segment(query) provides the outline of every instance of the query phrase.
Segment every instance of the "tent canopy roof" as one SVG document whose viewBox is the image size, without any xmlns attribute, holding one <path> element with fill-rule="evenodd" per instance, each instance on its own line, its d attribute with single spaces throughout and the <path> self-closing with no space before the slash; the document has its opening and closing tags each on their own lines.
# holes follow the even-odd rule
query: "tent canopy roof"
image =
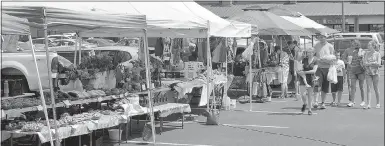
<svg viewBox="0 0 385 146">
<path fill-rule="evenodd" d="M 26 18 L 32 23 L 35 23 L 31 26 L 42 27 L 43 21 L 44 16 L 45 16 L 48 29 L 53 30 L 62 30 L 80 32 L 94 31 L 100 29 L 115 29 L 115 32 L 132 32 L 136 36 L 144 34 L 143 33 L 142 29 L 146 28 L 146 19 L 144 15 L 140 15 L 116 14 L 110 14 L 90 11 L 86 11 L 79 9 L 75 8 L 67 7 L 60 2 L 35 2 L 27 3 L 7 2 L 3 2 L 2 11 L 7 14 L 19 17 Z M 141 34 L 136 34 L 135 32 L 141 32 Z"/>
<path fill-rule="evenodd" d="M 1 17 L 1 34 L 8 35 L 26 35 L 30 34 L 30 29 L 28 25 L 28 20 L 26 19 L 16 17 L 12 16 L 2 13 L 0 17 Z"/>
<path fill-rule="evenodd" d="M 193 2 L 166 2 L 168 3 L 175 6 L 174 8 L 196 16 L 206 21 L 210 21 L 210 35 L 214 36 L 223 37 L 250 37 L 251 35 L 251 25 L 246 23 L 238 23 L 234 24 L 229 21 L 222 18 L 213 13 L 195 2 L 191 1 Z"/>
<path fill-rule="evenodd" d="M 315 33 L 310 32 L 303 28 L 293 23 L 282 18 L 281 17 L 270 12 L 264 11 L 246 11 L 241 14 L 230 19 L 237 21 L 253 24 L 253 25 L 257 25 L 259 30 L 258 31 L 260 35 L 292 35 L 303 36 L 312 35 Z"/>
<path fill-rule="evenodd" d="M 172 7 L 163 2 L 150 2 L 152 3 L 145 2 L 142 4 L 138 3 L 134 5 L 130 2 L 108 2 L 106 5 L 106 2 L 77 2 L 75 6 L 72 2 L 31 2 L 27 3 L 23 3 L 23 5 L 36 6 L 46 6 L 71 10 L 83 11 L 83 12 L 114 15 L 121 15 L 146 16 L 146 20 L 147 25 L 141 25 L 148 29 L 148 36 L 151 37 L 203 37 L 207 36 L 206 30 L 207 28 L 207 22 L 206 22 L 199 18 L 172 8 Z M 104 28 L 102 29 L 88 31 L 88 34 L 93 36 L 108 35 L 117 35 L 126 37 L 131 36 L 131 32 L 127 32 L 127 33 L 119 31 L 119 34 L 112 32 L 113 28 Z M 41 12 L 38 14 L 42 14 Z"/>
</svg>

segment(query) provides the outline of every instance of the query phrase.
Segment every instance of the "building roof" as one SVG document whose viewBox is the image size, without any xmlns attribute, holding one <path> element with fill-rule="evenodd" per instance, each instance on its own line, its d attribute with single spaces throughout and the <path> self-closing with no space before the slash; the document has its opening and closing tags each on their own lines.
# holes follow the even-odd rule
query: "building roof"
<svg viewBox="0 0 385 146">
<path fill-rule="evenodd" d="M 222 17 L 232 17 L 238 14 L 243 12 L 243 9 L 248 9 L 252 10 L 253 9 L 262 7 L 263 8 L 267 8 L 275 6 L 279 6 L 286 9 L 299 12 L 306 16 L 336 16 L 341 15 L 342 11 L 342 3 L 299 3 L 294 5 L 270 4 L 250 4 L 240 5 L 222 6 L 214 5 L 210 6 L 204 5 L 204 7 L 216 14 Z M 344 8 L 345 6 L 345 15 L 347 16 L 352 15 L 350 16 L 365 15 L 384 15 L 384 2 L 371 2 L 368 4 L 355 4 L 345 3 Z"/>
</svg>

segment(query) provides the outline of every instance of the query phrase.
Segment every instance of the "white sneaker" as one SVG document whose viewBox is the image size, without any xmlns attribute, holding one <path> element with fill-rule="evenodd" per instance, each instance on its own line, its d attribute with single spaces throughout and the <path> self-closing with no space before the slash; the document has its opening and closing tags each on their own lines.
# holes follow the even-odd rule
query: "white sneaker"
<svg viewBox="0 0 385 146">
<path fill-rule="evenodd" d="M 354 105 L 353 101 L 352 103 L 351 101 L 350 103 L 346 105 L 349 107 L 353 107 Z"/>
<path fill-rule="evenodd" d="M 365 102 L 361 102 L 360 106 L 363 107 L 365 106 Z"/>
<path fill-rule="evenodd" d="M 363 108 L 365 109 L 370 109 L 371 107 L 372 106 L 368 105 Z"/>
<path fill-rule="evenodd" d="M 377 103 L 376 108 L 380 109 L 378 108 L 381 108 L 380 104 L 378 104 Z"/>
</svg>

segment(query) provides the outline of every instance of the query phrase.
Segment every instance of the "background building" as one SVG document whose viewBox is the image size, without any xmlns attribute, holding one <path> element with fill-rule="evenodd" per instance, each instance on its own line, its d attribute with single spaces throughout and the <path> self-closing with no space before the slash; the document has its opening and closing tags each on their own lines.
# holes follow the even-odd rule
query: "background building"
<svg viewBox="0 0 385 146">
<path fill-rule="evenodd" d="M 341 2 L 337 3 L 322 3 L 318 2 L 310 3 L 300 3 L 272 4 L 271 5 L 272 1 L 266 0 L 264 2 L 260 2 L 258 0 L 254 1 L 244 2 L 231 1 L 227 1 L 223 2 L 219 1 L 215 2 L 209 1 L 204 2 L 196 1 L 200 4 L 206 8 L 219 16 L 223 18 L 228 18 L 232 17 L 245 10 L 251 10 L 263 7 L 263 8 L 267 8 L 279 5 L 281 7 L 289 10 L 296 11 L 319 23 L 324 25 L 338 30 L 342 30 L 342 6 Z M 378 2 L 358 3 L 360 4 L 347 2 L 344 4 L 346 23 L 346 32 L 369 31 L 384 31 L 384 2 Z"/>
</svg>

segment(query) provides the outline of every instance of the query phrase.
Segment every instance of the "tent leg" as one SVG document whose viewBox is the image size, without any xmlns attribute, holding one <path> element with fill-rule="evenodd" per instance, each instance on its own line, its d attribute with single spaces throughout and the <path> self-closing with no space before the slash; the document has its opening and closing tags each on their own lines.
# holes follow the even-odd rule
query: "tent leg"
<svg viewBox="0 0 385 146">
<path fill-rule="evenodd" d="M 151 125 L 153 140 L 153 145 L 156 145 L 156 140 L 154 118 L 154 114 L 152 101 L 152 95 L 151 91 L 153 87 L 152 88 L 151 81 L 151 73 L 149 68 L 150 64 L 148 45 L 147 35 L 147 31 L 148 30 L 144 29 L 144 37 L 143 41 L 144 45 L 144 50 L 145 54 L 144 55 L 145 59 L 146 73 L 146 79 L 148 94 L 148 102 L 150 109 L 150 115 Z"/>
</svg>

